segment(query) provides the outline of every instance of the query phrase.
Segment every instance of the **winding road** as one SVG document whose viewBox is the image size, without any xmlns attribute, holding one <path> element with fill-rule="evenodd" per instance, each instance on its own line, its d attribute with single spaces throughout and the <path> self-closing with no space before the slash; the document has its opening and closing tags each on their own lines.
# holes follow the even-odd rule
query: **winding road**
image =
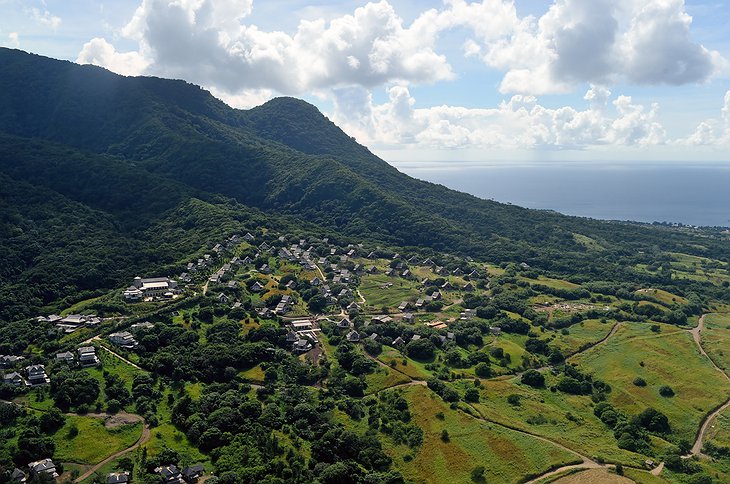
<svg viewBox="0 0 730 484">
<path fill-rule="evenodd" d="M 142 433 L 140 437 L 133 445 L 106 458 L 89 469 L 83 474 L 73 481 L 75 483 L 79 483 L 88 478 L 101 468 L 110 462 L 134 450 L 150 440 L 151 433 L 149 425 L 145 422 L 144 424 Z"/>
<path fill-rule="evenodd" d="M 730 396 L 725 402 L 717 408 L 709 412 L 703 421 L 701 426 L 697 434 L 696 439 L 689 455 L 701 455 L 705 435 L 710 426 L 711 422 L 721 413 L 728 408 L 730 408 Z M 721 373 L 726 380 L 730 381 L 730 376 L 718 366 L 705 351 L 701 343 L 701 332 L 703 331 L 706 314 L 700 317 L 697 327 L 689 331 L 691 334 L 701 354 L 710 361 L 715 370 Z"/>
</svg>

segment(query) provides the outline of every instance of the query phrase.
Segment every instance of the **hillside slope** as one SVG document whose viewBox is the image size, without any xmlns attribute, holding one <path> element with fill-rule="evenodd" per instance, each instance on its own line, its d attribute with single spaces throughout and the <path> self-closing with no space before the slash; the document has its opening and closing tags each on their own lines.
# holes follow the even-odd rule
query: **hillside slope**
<svg viewBox="0 0 730 484">
<path fill-rule="evenodd" d="M 201 229 L 173 254 L 162 255 L 158 245 L 149 258 L 139 257 L 138 236 L 161 226 L 176 228 L 170 214 L 196 199 L 210 207 L 225 206 L 227 220 L 256 217 L 288 215 L 353 238 L 398 247 L 413 246 L 460 253 L 496 262 L 523 261 L 548 271 L 593 279 L 662 281 L 660 276 L 635 273 L 632 268 L 666 249 L 727 259 L 730 252 L 722 241 L 669 229 L 597 221 L 532 210 L 481 199 L 404 175 L 357 143 L 307 102 L 281 97 L 249 111 L 234 110 L 196 86 L 181 81 L 117 76 L 103 69 L 50 59 L 16 50 L 0 48 L 0 173 L 36 194 L 53 193 L 45 202 L 50 210 L 57 196 L 107 217 L 117 234 L 107 238 L 129 242 L 113 250 L 120 258 L 108 279 L 93 281 L 104 286 L 120 283 L 134 268 L 172 264 L 210 238 Z M 3 284 L 16 284 L 39 263 L 14 250 L 6 263 Z M 5 213 L 26 213 L 21 190 L 5 201 Z M 38 299 L 46 303 L 62 296 L 65 290 L 57 289 Z M 588 249 L 575 234 L 591 238 L 602 250 Z M 84 287 L 79 281 L 69 284 L 66 293 Z M 63 271 L 53 271 L 60 287 L 64 285 Z M 46 222 L 38 230 L 53 231 Z"/>
</svg>

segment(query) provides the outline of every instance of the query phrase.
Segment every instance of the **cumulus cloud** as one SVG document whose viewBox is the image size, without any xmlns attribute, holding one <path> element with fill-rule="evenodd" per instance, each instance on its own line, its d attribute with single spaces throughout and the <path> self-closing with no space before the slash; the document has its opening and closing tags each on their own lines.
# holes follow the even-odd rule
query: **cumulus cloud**
<svg viewBox="0 0 730 484">
<path fill-rule="evenodd" d="M 527 17 L 517 22 L 514 30 L 496 41 L 474 38 L 469 45 L 469 54 L 480 56 L 487 65 L 506 71 L 500 87 L 501 92 L 516 92 L 536 94 L 566 92 L 583 83 L 613 83 L 621 81 L 648 85 L 666 84 L 675 85 L 707 81 L 724 63 L 720 54 L 692 41 L 690 34 L 691 18 L 686 12 L 683 0 L 648 0 L 640 3 L 630 0 L 556 0 L 547 13 L 538 19 Z"/>
<path fill-rule="evenodd" d="M 232 93 L 245 89 L 272 89 L 280 93 L 296 94 L 316 89 L 355 85 L 371 87 L 395 80 L 430 82 L 452 78 L 453 74 L 445 58 L 433 51 L 434 33 L 424 34 L 425 27 L 407 28 L 388 1 L 368 4 L 355 10 L 353 14 L 341 16 L 328 22 L 324 20 L 302 21 L 294 35 L 275 31 L 268 32 L 243 22 L 253 8 L 251 0 L 200 1 L 182 0 L 175 2 L 164 0 L 144 0 L 135 13 L 133 18 L 123 30 L 124 35 L 139 42 L 141 55 L 149 61 L 145 72 L 183 78 Z"/>
<path fill-rule="evenodd" d="M 10 32 L 8 35 L 8 39 L 10 43 L 10 46 L 15 48 L 19 47 L 20 43 L 19 38 L 19 34 L 16 32 Z"/>
<path fill-rule="evenodd" d="M 117 52 L 113 45 L 109 43 L 103 38 L 95 38 L 84 44 L 76 60 L 80 64 L 91 64 L 103 66 L 117 73 L 124 75 L 138 75 L 145 71 L 150 62 L 135 51 L 127 52 L 123 53 Z"/>
<path fill-rule="evenodd" d="M 723 105 L 720 111 L 720 119 L 708 119 L 701 122 L 690 136 L 685 139 L 677 141 L 677 144 L 690 145 L 713 145 L 722 147 L 726 147 L 730 142 L 730 90 L 725 93 L 723 101 Z"/>
<path fill-rule="evenodd" d="M 42 25 L 50 27 L 54 30 L 58 28 L 62 22 L 61 18 L 57 16 L 52 14 L 47 10 L 41 10 L 37 8 L 32 8 L 30 11 L 31 15 L 35 21 Z"/>
<path fill-rule="evenodd" d="M 612 100 L 610 91 L 601 86 L 591 86 L 585 96 L 588 106 L 583 111 L 570 107 L 548 108 L 540 104 L 535 96 L 517 94 L 493 108 L 484 109 L 443 106 L 427 108 L 415 108 L 415 101 L 406 86 L 396 85 L 388 88 L 389 100 L 381 104 L 374 104 L 370 95 L 364 89 L 356 88 L 337 92 L 332 119 L 362 142 L 382 147 L 414 144 L 439 149 L 462 148 L 561 149 L 582 149 L 592 146 L 612 145 L 633 146 L 658 145 L 666 143 L 666 132 L 657 120 L 658 106 L 654 105 L 648 107 L 635 103 L 629 96 L 618 96 Z"/>
</svg>

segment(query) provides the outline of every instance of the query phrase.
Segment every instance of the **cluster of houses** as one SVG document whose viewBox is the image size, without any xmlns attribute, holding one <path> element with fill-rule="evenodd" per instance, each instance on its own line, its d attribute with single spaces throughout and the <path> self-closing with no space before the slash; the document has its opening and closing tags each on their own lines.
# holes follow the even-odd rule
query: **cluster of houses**
<svg viewBox="0 0 730 484">
<path fill-rule="evenodd" d="M 2 377 L 2 382 L 8 385 L 20 387 L 31 387 L 44 385 L 50 383 L 50 379 L 46 373 L 45 365 L 41 364 L 36 364 L 30 365 L 19 371 L 12 370 L 25 359 L 22 356 L 0 355 L 0 369 L 5 370 Z M 58 363 L 63 363 L 71 365 L 78 364 L 83 367 L 89 367 L 99 365 L 99 360 L 96 354 L 96 349 L 92 346 L 85 346 L 77 349 L 76 354 L 69 351 L 57 353 L 54 360 Z"/>
<path fill-rule="evenodd" d="M 295 353 L 305 353 L 311 350 L 319 341 L 317 334 L 321 329 L 316 328 L 313 322 L 309 320 L 300 320 L 290 323 L 286 338 L 287 343 L 292 344 L 292 351 Z"/>
<path fill-rule="evenodd" d="M 16 371 L 5 372 L 3 375 L 3 383 L 12 386 L 23 386 L 28 387 L 44 385 L 50 383 L 50 380 L 46 373 L 44 364 L 35 364 L 27 367 L 22 370 L 23 374 Z"/>
<path fill-rule="evenodd" d="M 15 468 L 13 472 L 10 475 L 10 483 L 42 482 L 55 481 L 59 476 L 56 466 L 50 458 L 45 458 L 28 464 L 28 475 L 19 468 Z"/>
<path fill-rule="evenodd" d="M 175 297 L 175 295 L 179 294 L 178 283 L 174 280 L 167 277 L 147 278 L 142 278 L 138 276 L 134 278 L 132 285 L 124 291 L 123 295 L 126 300 L 133 302 L 144 300 L 148 300 L 164 298 L 170 299 Z"/>
<path fill-rule="evenodd" d="M 154 469 L 155 473 L 159 475 L 162 481 L 166 484 L 175 484 L 196 483 L 204 475 L 204 466 L 199 464 L 185 467 L 181 470 L 174 464 L 160 466 Z"/>
<path fill-rule="evenodd" d="M 85 346 L 77 349 L 77 355 L 69 351 L 56 354 L 56 361 L 71 365 L 76 363 L 76 356 L 78 356 L 78 364 L 83 367 L 89 367 L 99 365 L 99 360 L 96 354 L 96 348 L 92 346 Z"/>
<path fill-rule="evenodd" d="M 90 327 L 92 328 L 97 326 L 103 321 L 95 315 L 86 315 L 72 314 L 65 316 L 61 316 L 53 314 L 48 316 L 38 316 L 35 321 L 42 322 L 49 322 L 55 324 L 56 327 L 68 334 L 73 332 L 82 327 Z"/>
</svg>

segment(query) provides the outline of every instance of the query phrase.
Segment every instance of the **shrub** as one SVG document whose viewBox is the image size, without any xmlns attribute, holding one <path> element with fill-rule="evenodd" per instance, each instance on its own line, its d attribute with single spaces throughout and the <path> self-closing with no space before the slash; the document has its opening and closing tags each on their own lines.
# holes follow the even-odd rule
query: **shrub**
<svg viewBox="0 0 730 484">
<path fill-rule="evenodd" d="M 441 440 L 444 442 L 449 442 L 450 440 L 449 434 L 447 430 L 445 429 L 443 429 L 441 433 Z"/>
<path fill-rule="evenodd" d="M 675 393 L 671 387 L 667 385 L 664 385 L 659 388 L 659 394 L 664 397 L 672 397 L 676 394 Z"/>
<path fill-rule="evenodd" d="M 521 381 L 522 383 L 535 388 L 539 388 L 544 387 L 545 383 L 544 376 L 539 372 L 535 370 L 527 370 L 522 374 Z"/>
<path fill-rule="evenodd" d="M 516 406 L 520 406 L 521 402 L 521 396 L 517 394 L 510 394 L 507 398 L 507 402 L 511 405 Z"/>
<path fill-rule="evenodd" d="M 645 380 L 644 379 L 640 377 L 636 377 L 633 381 L 633 384 L 636 386 L 641 387 L 645 387 L 647 384 Z"/>
</svg>

